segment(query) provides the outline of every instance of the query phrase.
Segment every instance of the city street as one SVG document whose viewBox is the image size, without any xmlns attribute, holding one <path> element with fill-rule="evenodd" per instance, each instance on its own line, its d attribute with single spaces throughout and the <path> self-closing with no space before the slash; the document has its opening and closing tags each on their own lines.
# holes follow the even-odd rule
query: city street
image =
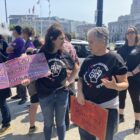
<svg viewBox="0 0 140 140">
<path fill-rule="evenodd" d="M 17 105 L 18 101 L 14 101 L 10 99 L 8 101 L 9 106 L 11 111 L 12 117 L 11 129 L 3 135 L 0 135 L 0 140 L 44 140 L 43 133 L 43 119 L 42 115 L 40 111 L 40 108 L 38 109 L 36 127 L 37 125 L 38 129 L 37 132 L 33 135 L 27 135 L 29 126 L 28 119 L 28 110 L 27 105 L 29 105 L 29 102 L 23 105 Z M 134 119 L 132 109 L 132 105 L 129 96 L 127 96 L 127 105 L 125 111 L 125 122 L 119 125 L 119 129 L 118 133 L 114 138 L 114 140 L 140 140 L 140 135 L 137 135 L 137 136 L 133 134 Z M 73 124 L 71 124 L 70 129 L 66 134 L 66 140 L 80 140 L 78 130 Z M 56 134 L 56 130 L 54 127 L 54 131 L 52 140 L 57 140 Z M 14 95 L 15 93 L 15 89 L 12 89 L 13 93 Z M 0 115 L 0 119 L 1 121 L 1 117 Z"/>
</svg>

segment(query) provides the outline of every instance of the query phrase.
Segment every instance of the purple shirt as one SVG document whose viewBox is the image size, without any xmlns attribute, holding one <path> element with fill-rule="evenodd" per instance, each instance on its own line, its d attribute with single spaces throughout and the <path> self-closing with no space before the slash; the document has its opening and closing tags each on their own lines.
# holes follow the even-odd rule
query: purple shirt
<svg viewBox="0 0 140 140">
<path fill-rule="evenodd" d="M 22 50 L 22 53 L 25 53 L 28 48 L 35 48 L 35 47 L 32 42 L 31 40 L 27 40 L 25 43 L 25 44 Z"/>
<path fill-rule="evenodd" d="M 21 56 L 23 47 L 24 47 L 25 42 L 24 41 L 22 38 L 16 38 L 11 44 L 11 45 L 14 49 L 12 54 L 11 52 L 8 57 L 9 60 L 16 58 Z"/>
</svg>

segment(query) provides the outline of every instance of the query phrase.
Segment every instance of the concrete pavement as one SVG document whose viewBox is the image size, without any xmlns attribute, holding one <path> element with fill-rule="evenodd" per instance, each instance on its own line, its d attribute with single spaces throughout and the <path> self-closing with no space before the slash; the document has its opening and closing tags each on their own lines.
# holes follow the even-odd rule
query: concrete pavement
<svg viewBox="0 0 140 140">
<path fill-rule="evenodd" d="M 27 104 L 28 106 L 29 102 L 23 105 L 17 105 L 18 101 L 19 100 L 15 101 L 10 99 L 8 99 L 8 103 L 11 111 L 12 116 L 11 129 L 3 135 L 0 135 L 0 140 L 44 140 L 43 131 L 43 119 L 42 115 L 40 111 L 40 106 L 38 109 L 36 125 L 38 128 L 37 132 L 33 135 L 29 136 L 30 135 L 27 135 L 29 127 L 28 118 L 28 111 Z M 127 96 L 125 114 L 125 122 L 119 125 L 119 130 L 117 134 L 115 135 L 114 140 L 140 140 L 140 135 L 134 135 L 133 132 L 134 122 L 134 118 L 131 101 L 129 96 Z M 70 129 L 66 134 L 66 139 L 64 140 L 80 140 L 78 130 L 75 126 L 71 124 Z M 52 140 L 57 140 L 56 131 L 56 129 L 54 129 L 53 137 Z M 13 94 L 15 94 L 15 89 L 12 89 Z M 0 122 L 1 120 L 1 115 L 0 117 Z"/>
</svg>

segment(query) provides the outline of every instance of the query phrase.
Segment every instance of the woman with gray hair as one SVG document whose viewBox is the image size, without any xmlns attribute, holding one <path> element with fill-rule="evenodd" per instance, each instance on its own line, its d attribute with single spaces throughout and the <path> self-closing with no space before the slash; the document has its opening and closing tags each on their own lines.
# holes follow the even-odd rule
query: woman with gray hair
<svg viewBox="0 0 140 140">
<path fill-rule="evenodd" d="M 91 51 L 92 55 L 87 58 L 86 58 L 81 67 L 79 74 L 78 88 L 78 92 L 77 99 L 79 104 L 83 105 L 85 104 L 85 100 L 88 100 L 97 104 L 102 107 L 107 109 L 109 114 L 108 117 L 107 129 L 106 134 L 106 140 L 113 140 L 113 136 L 117 129 L 118 119 L 118 113 L 117 109 L 119 105 L 118 95 L 118 91 L 124 90 L 128 87 L 127 74 L 126 76 L 127 70 L 127 69 L 122 58 L 117 54 L 112 52 L 107 49 L 108 39 L 109 33 L 107 28 L 103 27 L 95 27 L 88 32 L 87 37 Z M 79 127 L 79 131 L 81 139 L 82 140 L 94 140 L 97 138 L 86 131 L 80 128 Z"/>
</svg>

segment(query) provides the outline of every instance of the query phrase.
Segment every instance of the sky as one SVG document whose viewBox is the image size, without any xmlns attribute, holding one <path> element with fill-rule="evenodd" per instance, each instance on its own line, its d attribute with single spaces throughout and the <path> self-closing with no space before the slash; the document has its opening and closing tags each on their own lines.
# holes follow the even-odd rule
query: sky
<svg viewBox="0 0 140 140">
<path fill-rule="evenodd" d="M 57 16 L 61 18 L 74 19 L 72 20 L 85 21 L 90 23 L 94 23 L 94 21 L 95 11 L 97 7 L 97 0 L 50 0 L 51 6 L 51 16 Z M 34 5 L 35 7 L 35 14 L 36 14 L 42 17 L 48 17 L 49 15 L 48 1 L 46 0 L 39 0 L 41 1 L 40 4 L 36 4 L 38 0 L 7 0 L 7 7 L 8 15 L 12 15 L 17 14 L 15 15 L 25 14 L 29 14 L 29 8 L 31 13 Z M 103 22 L 106 26 L 108 23 L 109 22 L 116 21 L 120 15 L 125 15 L 130 13 L 130 11 L 131 5 L 133 0 L 102 0 L 104 1 L 103 16 Z M 0 0 L 0 22 L 1 20 L 5 22 L 5 11 L 4 6 L 5 8 L 4 1 L 5 0 Z"/>
</svg>

